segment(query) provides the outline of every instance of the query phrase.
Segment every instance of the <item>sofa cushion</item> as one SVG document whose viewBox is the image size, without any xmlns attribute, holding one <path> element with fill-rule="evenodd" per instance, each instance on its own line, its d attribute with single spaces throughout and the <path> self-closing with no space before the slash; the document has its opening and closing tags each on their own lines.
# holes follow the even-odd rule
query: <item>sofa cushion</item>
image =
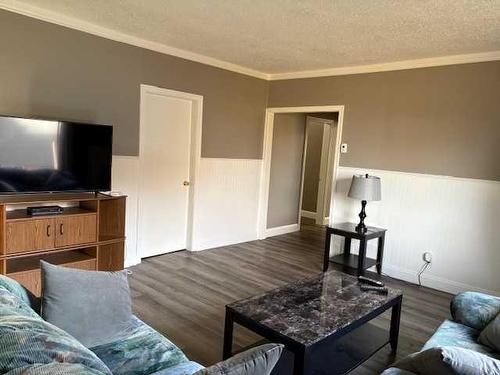
<svg viewBox="0 0 500 375">
<path fill-rule="evenodd" d="M 474 292 L 464 292 L 455 296 L 452 301 L 450 308 L 453 319 L 458 322 L 466 325 L 478 330 L 483 330 L 488 323 L 500 312 L 500 298 L 482 293 Z"/>
<path fill-rule="evenodd" d="M 498 352 L 500 352 L 500 312 L 484 329 L 480 334 L 478 340 L 481 344 L 485 345 Z"/>
<path fill-rule="evenodd" d="M 179 364 L 157 372 L 156 372 L 151 375 L 191 375 L 204 368 L 204 367 L 197 363 L 192 361 L 187 361 L 189 362 L 184 362 Z"/>
<path fill-rule="evenodd" d="M 36 364 L 23 367 L 10 371 L 4 375 L 103 375 L 103 373 L 97 370 L 78 364 L 52 362 L 48 364 Z"/>
<path fill-rule="evenodd" d="M 433 375 L 437 374 L 444 375 L 473 375 L 500 374 L 500 361 L 472 350 L 455 347 L 436 347 L 412 354 L 395 363 L 393 367 L 413 372 L 420 375 Z"/>
<path fill-rule="evenodd" d="M 0 349 L 0 373 L 5 373 L 19 371 L 23 369 L 33 368 L 31 373 L 36 374 L 36 368 L 45 365 L 55 362 L 73 364 L 79 364 L 82 369 L 89 369 L 88 373 L 103 374 L 111 374 L 108 368 L 94 354 L 65 332 L 43 320 L 22 300 L 18 296 L 11 293 L 4 288 L 0 286 Z"/>
<path fill-rule="evenodd" d="M 42 317 L 49 322 L 66 331 L 87 347 L 91 347 L 115 341 L 115 336 L 128 327 L 132 317 L 130 293 L 126 271 L 112 272 L 88 271 L 57 266 L 41 261 L 42 277 Z"/>
<path fill-rule="evenodd" d="M 4 287 L 0 285 L 0 317 L 2 316 L 19 315 L 36 319 L 40 319 L 40 316 L 22 299 L 17 295 L 8 290 Z"/>
<path fill-rule="evenodd" d="M 477 341 L 479 335 L 479 331 L 465 325 L 449 320 L 445 320 L 436 331 L 432 337 L 427 341 L 422 350 L 424 350 L 436 347 L 451 346 L 459 347 L 476 351 L 496 358 L 500 357 L 499 353 L 495 353 L 491 348 L 480 344 Z"/>
<path fill-rule="evenodd" d="M 40 313 L 40 298 L 37 297 L 15 280 L 6 276 L 0 274 L 0 285 L 6 289 L 10 292 L 18 297 L 31 307 L 35 312 Z"/>
<path fill-rule="evenodd" d="M 187 358 L 179 348 L 159 333 L 137 318 L 133 316 L 129 325 L 114 342 L 90 348 L 111 370 L 114 375 L 151 374 L 177 365 L 181 363 L 188 362 Z"/>
<path fill-rule="evenodd" d="M 281 355 L 284 346 L 280 344 L 266 344 L 248 350 L 238 354 L 222 362 L 220 362 L 212 366 L 201 370 L 195 373 L 195 375 L 269 375 L 275 366 Z"/>
<path fill-rule="evenodd" d="M 415 373 L 405 370 L 393 367 L 390 367 L 381 373 L 381 375 L 415 375 Z"/>
</svg>

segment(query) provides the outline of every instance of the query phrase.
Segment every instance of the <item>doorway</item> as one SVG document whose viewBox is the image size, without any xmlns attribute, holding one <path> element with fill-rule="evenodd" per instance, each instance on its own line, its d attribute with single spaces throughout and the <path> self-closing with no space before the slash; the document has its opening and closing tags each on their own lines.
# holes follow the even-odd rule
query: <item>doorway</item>
<svg viewBox="0 0 500 375">
<path fill-rule="evenodd" d="M 335 149 L 335 138 L 337 130 L 338 113 L 333 112 L 329 113 L 321 113 L 306 116 L 304 149 L 303 154 L 303 163 L 304 161 L 301 189 L 302 193 L 301 206 L 301 221 L 305 218 L 312 219 L 318 225 L 327 225 L 329 218 L 330 196 L 332 185 L 332 169 L 333 156 Z"/>
<path fill-rule="evenodd" d="M 325 218 L 332 218 L 333 206 L 332 200 L 339 160 L 340 144 L 342 134 L 343 106 L 314 106 L 306 107 L 270 108 L 266 110 L 266 119 L 264 139 L 264 149 L 259 206 L 258 234 L 261 238 L 288 233 L 300 230 L 301 217 L 303 210 L 305 173 L 308 152 L 307 147 L 308 130 L 319 123 L 322 132 L 321 141 L 319 156 L 320 161 L 316 175 L 316 192 L 313 198 L 307 197 L 307 201 L 316 200 L 315 211 L 309 211 L 314 217 L 314 221 L 321 225 L 327 224 Z"/>
<path fill-rule="evenodd" d="M 203 97 L 197 95 L 145 85 L 141 85 L 140 125 L 139 176 L 138 223 L 138 253 L 141 258 L 148 257 L 185 249 L 191 249 L 193 227 L 194 191 L 198 163 L 201 156 L 201 126 Z"/>
</svg>

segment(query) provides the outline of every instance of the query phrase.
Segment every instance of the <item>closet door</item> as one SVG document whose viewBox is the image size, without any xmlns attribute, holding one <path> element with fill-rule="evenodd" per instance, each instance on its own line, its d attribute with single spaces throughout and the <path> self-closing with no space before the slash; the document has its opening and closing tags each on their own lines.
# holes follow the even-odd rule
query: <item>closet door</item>
<svg viewBox="0 0 500 375">
<path fill-rule="evenodd" d="M 187 239 L 189 188 L 192 109 L 193 101 L 176 96 L 172 91 L 157 88 L 143 92 L 141 99 L 140 161 L 138 242 L 140 257 L 152 256 L 179 250 L 186 248 Z"/>
</svg>

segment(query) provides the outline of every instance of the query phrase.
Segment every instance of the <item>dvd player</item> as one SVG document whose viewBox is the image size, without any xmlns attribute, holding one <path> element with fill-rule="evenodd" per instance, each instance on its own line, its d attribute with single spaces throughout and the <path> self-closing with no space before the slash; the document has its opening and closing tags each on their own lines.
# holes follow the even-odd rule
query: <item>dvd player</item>
<svg viewBox="0 0 500 375">
<path fill-rule="evenodd" d="M 60 214 L 63 213 L 63 208 L 59 206 L 55 205 L 53 206 L 46 206 L 28 207 L 27 209 L 27 213 L 32 216 L 54 215 Z"/>
</svg>

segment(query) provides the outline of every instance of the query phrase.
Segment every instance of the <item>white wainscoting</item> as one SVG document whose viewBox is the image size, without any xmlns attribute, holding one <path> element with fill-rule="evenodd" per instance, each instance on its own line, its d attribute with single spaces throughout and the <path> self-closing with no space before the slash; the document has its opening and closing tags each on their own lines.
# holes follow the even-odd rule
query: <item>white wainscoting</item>
<svg viewBox="0 0 500 375">
<path fill-rule="evenodd" d="M 257 222 L 259 183 L 262 164 L 262 160 L 242 159 L 202 158 L 200 164 L 198 182 L 196 189 L 193 241 L 193 250 L 201 250 L 249 241 L 257 239 Z"/>
<path fill-rule="evenodd" d="M 360 206 L 359 202 L 346 197 L 352 175 L 356 173 L 370 173 L 382 178 L 382 202 L 368 202 L 367 209 L 367 224 L 388 228 L 386 241 L 383 272 L 391 276 L 411 282 L 417 283 L 417 272 L 422 265 L 422 253 L 429 250 L 433 255 L 433 264 L 422 276 L 423 285 L 455 293 L 465 290 L 473 290 L 500 295 L 500 231 L 496 228 L 500 220 L 500 182 L 388 171 L 340 167 L 335 194 L 334 222 L 356 221 Z M 195 207 L 193 249 L 200 250 L 243 242 L 257 239 L 257 210 L 261 160 L 202 158 Z M 137 252 L 137 227 L 138 173 L 139 163 L 137 157 L 113 156 L 112 189 L 127 194 L 126 233 L 126 266 L 141 262 Z M 334 252 L 341 252 L 341 239 L 335 238 L 332 246 Z M 375 256 L 376 242 L 369 241 L 368 256 Z M 353 252 L 357 252 L 357 244 L 353 240 Z"/>
<path fill-rule="evenodd" d="M 423 285 L 453 293 L 468 290 L 473 290 L 500 295 L 500 231 L 497 227 L 500 223 L 500 182 L 388 171 L 340 167 L 334 201 L 334 222 L 357 221 L 361 202 L 346 197 L 353 174 L 367 173 L 379 176 L 382 181 L 382 202 L 368 202 L 366 224 L 388 228 L 386 237 L 383 272 L 393 277 L 417 283 L 417 272 L 423 263 L 422 254 L 429 250 L 433 256 L 432 266 L 422 275 Z M 376 254 L 376 241 L 369 241 L 367 253 L 372 257 Z M 337 239 L 333 241 L 332 251 L 336 253 L 341 251 L 341 240 Z M 357 243 L 353 242 L 353 252 L 357 252 Z"/>
<path fill-rule="evenodd" d="M 120 192 L 127 195 L 126 208 L 126 224 L 125 233 L 126 237 L 125 256 L 125 266 L 128 267 L 140 263 L 140 257 L 137 253 L 137 217 L 138 193 L 139 158 L 131 156 L 118 156 L 114 155 L 112 162 L 112 190 Z"/>
</svg>

